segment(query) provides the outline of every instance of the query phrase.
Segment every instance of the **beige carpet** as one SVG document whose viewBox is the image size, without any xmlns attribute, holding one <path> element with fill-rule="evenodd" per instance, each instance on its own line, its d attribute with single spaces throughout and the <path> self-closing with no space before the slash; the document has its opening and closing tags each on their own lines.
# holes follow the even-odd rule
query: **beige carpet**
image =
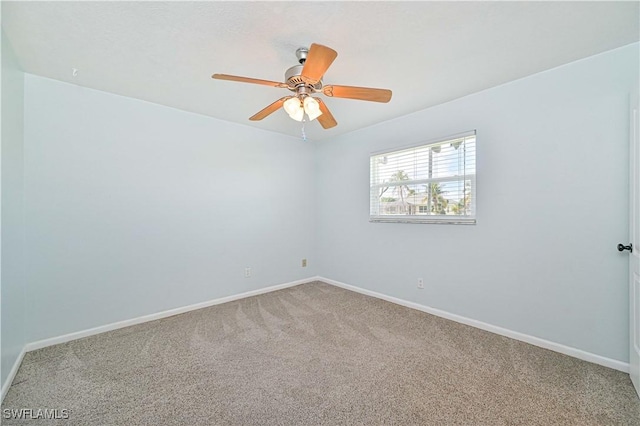
<svg viewBox="0 0 640 426">
<path fill-rule="evenodd" d="M 3 424 L 144 425 L 282 425 L 393 424 L 397 425 L 478 424 L 496 425 L 537 424 L 613 425 L 640 424 L 640 403 L 626 374 L 373 298 L 316 282 L 135 326 L 28 353 L 1 408 L 53 408 L 70 410 L 70 420 L 48 421 L 3 420 Z"/>
</svg>

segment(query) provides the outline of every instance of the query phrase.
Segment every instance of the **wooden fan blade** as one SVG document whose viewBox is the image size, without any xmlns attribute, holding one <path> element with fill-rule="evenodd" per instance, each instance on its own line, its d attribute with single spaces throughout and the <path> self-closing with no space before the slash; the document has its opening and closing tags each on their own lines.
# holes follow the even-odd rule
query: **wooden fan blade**
<svg viewBox="0 0 640 426">
<path fill-rule="evenodd" d="M 257 79 L 238 76 L 223 74 L 213 74 L 212 77 L 214 79 L 233 81 L 240 82 L 257 84 L 269 86 L 273 87 L 286 88 L 288 87 L 286 83 L 281 83 L 272 81 Z"/>
<path fill-rule="evenodd" d="M 310 48 L 300 76 L 306 83 L 313 84 L 317 83 L 320 80 L 337 56 L 337 52 L 330 48 L 319 44 L 312 44 Z"/>
<path fill-rule="evenodd" d="M 322 88 L 323 93 L 327 96 L 332 97 L 355 99 L 385 103 L 390 101 L 392 95 L 392 91 L 387 89 L 367 88 L 363 87 L 345 86 L 329 85 Z"/>
<path fill-rule="evenodd" d="M 263 119 L 269 115 L 276 111 L 283 106 L 283 103 L 292 96 L 288 96 L 280 99 L 271 104 L 260 111 L 251 117 L 250 116 L 249 120 L 254 121 L 258 121 Z"/>
<path fill-rule="evenodd" d="M 318 116 L 317 120 L 319 121 L 321 125 L 324 129 L 328 129 L 336 126 L 337 124 L 335 119 L 324 102 L 319 98 L 313 98 L 318 101 L 319 105 L 322 115 Z"/>
</svg>

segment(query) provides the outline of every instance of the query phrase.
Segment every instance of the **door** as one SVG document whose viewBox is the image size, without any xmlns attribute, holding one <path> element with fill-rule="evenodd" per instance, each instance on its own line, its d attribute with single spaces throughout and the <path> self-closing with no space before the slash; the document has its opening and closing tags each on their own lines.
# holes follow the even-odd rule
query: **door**
<svg viewBox="0 0 640 426">
<path fill-rule="evenodd" d="M 629 223 L 630 241 L 628 246 L 618 248 L 629 252 L 629 259 L 630 323 L 630 376 L 636 390 L 640 396 L 640 122 L 638 93 L 636 89 L 631 96 L 630 115 L 630 149 L 631 153 L 630 168 L 630 218 Z"/>
</svg>

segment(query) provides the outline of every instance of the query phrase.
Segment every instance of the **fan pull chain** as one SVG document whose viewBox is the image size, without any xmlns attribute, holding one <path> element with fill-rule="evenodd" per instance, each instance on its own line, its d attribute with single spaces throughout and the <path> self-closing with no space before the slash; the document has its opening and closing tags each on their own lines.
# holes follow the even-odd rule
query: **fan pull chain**
<svg viewBox="0 0 640 426">
<path fill-rule="evenodd" d="M 303 117 L 302 124 L 302 130 L 301 128 L 302 137 L 303 141 L 307 141 L 307 138 L 305 130 L 305 121 L 306 121 Z"/>
</svg>

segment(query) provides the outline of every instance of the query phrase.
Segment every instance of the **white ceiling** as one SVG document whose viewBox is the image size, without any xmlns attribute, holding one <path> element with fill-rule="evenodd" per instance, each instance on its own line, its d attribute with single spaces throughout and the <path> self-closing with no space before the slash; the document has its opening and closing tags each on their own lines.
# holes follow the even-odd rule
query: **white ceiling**
<svg viewBox="0 0 640 426">
<path fill-rule="evenodd" d="M 334 48 L 339 55 L 324 77 L 324 83 L 389 88 L 394 98 L 387 104 L 324 97 L 339 126 L 325 131 L 315 122 L 305 125 L 308 138 L 318 140 L 365 127 L 639 40 L 639 2 L 10 2 L 2 1 L 2 25 L 26 72 L 299 137 L 302 126 L 280 110 L 260 122 L 248 122 L 248 117 L 289 92 L 284 89 L 210 79 L 211 73 L 225 73 L 283 82 L 285 69 L 296 64 L 295 49 L 315 42 Z M 78 68 L 78 77 L 72 77 L 72 68 Z"/>
</svg>

